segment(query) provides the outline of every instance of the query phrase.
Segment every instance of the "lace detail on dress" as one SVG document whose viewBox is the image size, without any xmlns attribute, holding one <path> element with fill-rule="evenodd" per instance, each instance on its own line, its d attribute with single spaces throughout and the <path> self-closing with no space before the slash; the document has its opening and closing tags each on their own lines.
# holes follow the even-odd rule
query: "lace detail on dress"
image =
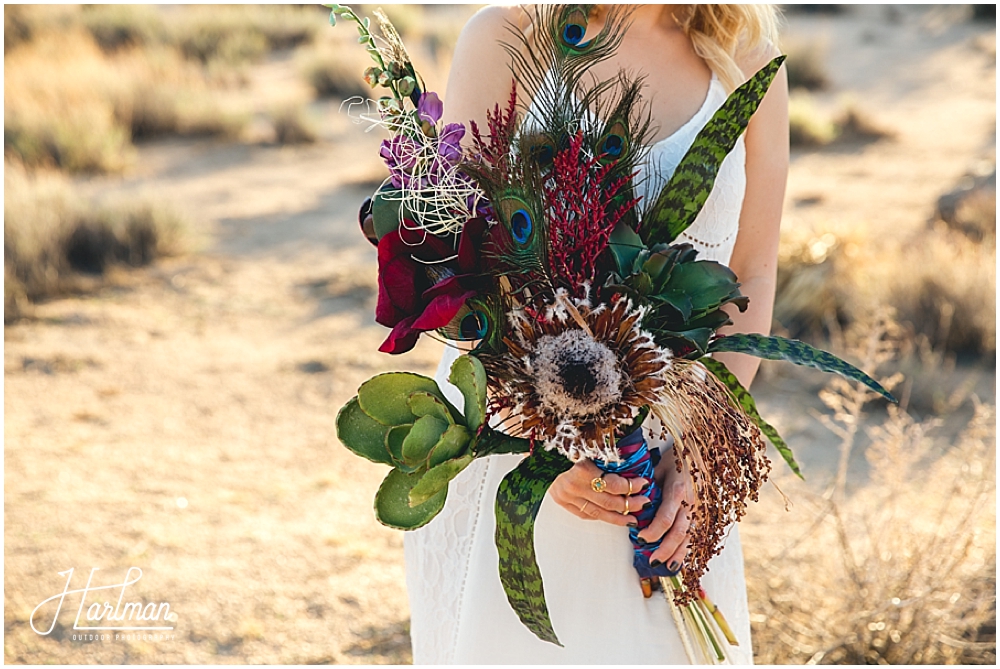
<svg viewBox="0 0 1000 669">
<path fill-rule="evenodd" d="M 439 515 L 423 528 L 404 533 L 406 577 L 411 613 L 411 636 L 414 664 L 449 664 L 453 662 L 458 630 L 459 617 L 477 521 L 480 517 L 482 500 L 489 460 L 484 458 L 476 460 L 450 483 L 446 503 Z M 465 402 L 460 393 L 447 379 L 451 365 L 460 353 L 450 346 L 443 354 L 435 379 L 449 400 L 458 407 Z"/>
</svg>

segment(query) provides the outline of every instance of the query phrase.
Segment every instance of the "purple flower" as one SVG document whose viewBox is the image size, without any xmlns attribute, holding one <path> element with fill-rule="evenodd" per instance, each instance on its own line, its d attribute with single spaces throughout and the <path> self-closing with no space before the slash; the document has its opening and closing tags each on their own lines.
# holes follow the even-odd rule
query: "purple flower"
<svg viewBox="0 0 1000 669">
<path fill-rule="evenodd" d="M 424 92 L 421 96 L 418 105 L 418 118 L 422 121 L 426 121 L 433 125 L 437 123 L 441 118 L 443 114 L 443 104 L 436 93 L 432 92 Z"/>
<path fill-rule="evenodd" d="M 460 162 L 462 156 L 461 141 L 466 131 L 464 125 L 460 123 L 452 123 L 446 125 L 439 136 L 438 154 L 451 165 L 453 166 Z"/>
<path fill-rule="evenodd" d="M 415 157 L 420 149 L 419 145 L 412 139 L 404 135 L 397 135 L 388 140 L 383 140 L 380 150 L 380 154 L 389 169 L 393 186 L 398 189 L 404 186 L 411 187 L 410 175 L 415 165 Z"/>
</svg>

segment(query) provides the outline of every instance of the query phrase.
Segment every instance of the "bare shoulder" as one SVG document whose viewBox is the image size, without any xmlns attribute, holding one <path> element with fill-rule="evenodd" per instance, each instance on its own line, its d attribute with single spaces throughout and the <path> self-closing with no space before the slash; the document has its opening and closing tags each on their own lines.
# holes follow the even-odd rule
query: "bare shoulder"
<svg viewBox="0 0 1000 669">
<path fill-rule="evenodd" d="M 744 74 L 745 78 L 749 78 L 782 52 L 771 41 L 767 41 L 754 48 L 740 53 L 736 58 L 737 65 Z"/>
<path fill-rule="evenodd" d="M 528 15 L 522 6 L 487 5 L 476 12 L 467 22 L 461 35 L 478 39 L 488 39 L 497 40 L 509 35 L 508 27 L 512 25 L 522 30 L 528 25 Z"/>
<path fill-rule="evenodd" d="M 524 31 L 529 23 L 528 16 L 525 10 L 519 6 L 488 5 L 480 9 L 467 21 L 460 34 L 456 46 L 456 53 L 465 51 L 477 56 L 490 57 L 501 52 L 500 45 L 505 42 L 509 43 L 513 39 L 512 30 Z M 492 65 L 492 63 L 481 62 L 482 65 Z M 483 57 L 476 57 L 481 61 Z"/>
<path fill-rule="evenodd" d="M 510 95 L 512 80 L 510 69 L 510 56 L 502 45 L 516 40 L 510 30 L 524 30 L 528 24 L 526 11 L 518 6 L 488 6 L 481 9 L 468 20 L 459 37 L 455 47 L 446 93 L 445 118 L 447 122 L 467 122 L 471 119 L 482 125 L 485 120 L 485 112 L 496 104 L 505 102 Z"/>
</svg>

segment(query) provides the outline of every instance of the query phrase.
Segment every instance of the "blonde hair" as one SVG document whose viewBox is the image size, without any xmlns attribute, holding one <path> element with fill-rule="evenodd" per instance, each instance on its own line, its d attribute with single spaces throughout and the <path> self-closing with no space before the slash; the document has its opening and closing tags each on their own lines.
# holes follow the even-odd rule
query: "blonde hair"
<svg viewBox="0 0 1000 669">
<path fill-rule="evenodd" d="M 678 23 L 691 40 L 696 52 L 716 74 L 729 91 L 733 90 L 748 78 L 737 64 L 737 58 L 744 56 L 755 56 L 777 43 L 778 12 L 776 6 L 767 4 L 725 5 L 705 4 L 695 4 L 682 16 L 677 16 Z"/>
<path fill-rule="evenodd" d="M 779 15 L 776 5 L 767 4 L 694 4 L 685 6 L 685 10 L 673 15 L 675 20 L 692 42 L 695 52 L 705 61 L 727 89 L 731 92 L 748 78 L 737 63 L 737 59 L 748 56 L 756 60 L 765 55 L 765 51 L 777 43 Z M 598 4 L 591 12 L 592 17 L 601 16 L 606 9 Z"/>
</svg>

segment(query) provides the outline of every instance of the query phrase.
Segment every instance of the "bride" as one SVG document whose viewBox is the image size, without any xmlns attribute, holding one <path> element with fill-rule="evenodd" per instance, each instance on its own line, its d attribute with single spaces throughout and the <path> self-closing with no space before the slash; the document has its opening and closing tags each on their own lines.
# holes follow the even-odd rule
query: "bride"
<svg viewBox="0 0 1000 669">
<path fill-rule="evenodd" d="M 667 605 L 660 596 L 644 599 L 631 560 L 632 549 L 625 526 L 636 519 L 622 511 L 641 508 L 648 500 L 638 492 L 626 500 L 630 490 L 624 479 L 607 474 L 608 490 L 595 493 L 590 482 L 601 473 L 591 461 L 581 461 L 554 481 L 539 513 L 535 533 L 537 560 L 543 576 L 552 624 L 564 647 L 540 641 L 520 623 L 507 601 L 498 576 L 493 503 L 500 480 L 521 460 L 517 455 L 499 455 L 477 460 L 451 484 L 445 510 L 425 528 L 406 533 L 405 545 L 414 663 L 475 663 L 506 664 L 529 663 L 687 663 L 687 659 Z M 650 102 L 655 131 L 643 169 L 648 181 L 637 180 L 637 196 L 658 192 L 702 128 L 734 88 L 774 57 L 776 10 L 767 5 L 646 5 L 634 7 L 630 26 L 614 56 L 590 69 L 601 81 L 614 77 L 620 69 L 645 76 L 644 97 Z M 722 165 L 713 192 L 694 224 L 678 240 L 693 244 L 701 258 L 726 263 L 738 276 L 751 307 L 742 314 L 733 309 L 731 331 L 768 333 L 773 306 L 779 226 L 788 165 L 787 83 L 782 69 L 739 142 Z M 514 41 L 507 28 L 531 30 L 531 14 L 522 8 L 493 6 L 481 10 L 466 24 L 456 46 L 445 99 L 445 121 L 467 123 L 471 119 L 486 128 L 485 111 L 505 102 L 511 89 L 510 58 L 501 43 Z M 639 537 L 649 541 L 666 537 L 652 558 L 674 570 L 682 567 L 687 550 L 689 521 L 683 502 L 694 499 L 688 479 L 675 471 L 671 445 L 646 435 L 665 454 L 655 474 L 663 485 L 664 499 L 653 523 Z M 739 663 L 752 663 L 749 619 L 739 534 L 734 526 L 701 583 L 729 620 L 740 644 L 731 654 Z M 755 375 L 759 359 L 737 354 L 718 356 L 747 388 Z M 462 398 L 445 379 L 458 350 L 446 350 L 436 380 L 460 407 Z M 599 5 L 591 11 L 588 35 L 601 29 L 605 13 Z"/>
</svg>

